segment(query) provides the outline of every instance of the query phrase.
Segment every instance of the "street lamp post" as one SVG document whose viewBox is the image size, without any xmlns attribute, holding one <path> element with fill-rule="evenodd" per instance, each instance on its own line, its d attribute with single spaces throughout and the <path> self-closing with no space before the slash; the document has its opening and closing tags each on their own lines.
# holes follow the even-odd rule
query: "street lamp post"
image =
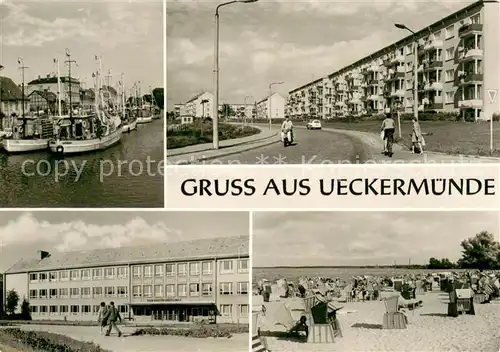
<svg viewBox="0 0 500 352">
<path fill-rule="evenodd" d="M 244 99 L 244 115 L 242 124 L 243 124 L 242 126 L 244 127 L 246 123 L 247 115 L 247 98 L 251 98 L 253 96 L 245 96 Z"/>
<path fill-rule="evenodd" d="M 215 28 L 214 51 L 214 92 L 213 115 L 213 149 L 219 149 L 218 122 L 219 88 L 219 10 L 221 7 L 235 3 L 251 3 L 259 1 L 257 0 L 234 0 L 220 4 L 216 7 L 215 16 Z"/>
<path fill-rule="evenodd" d="M 413 64 L 414 86 L 413 91 L 413 98 L 414 102 L 413 103 L 414 117 L 417 122 L 418 120 L 418 66 L 417 68 L 418 62 L 418 46 L 417 42 L 416 33 L 405 25 L 403 24 L 396 23 L 395 28 L 407 30 L 413 34 L 414 38 L 413 53 L 414 57 Z"/>
<path fill-rule="evenodd" d="M 269 84 L 269 122 L 269 128 L 271 131 L 272 127 L 272 86 L 275 85 L 279 85 L 285 83 L 283 82 L 273 82 Z"/>
<path fill-rule="evenodd" d="M 3 127 L 3 123 L 2 108 L 2 99 L 1 101 L 2 95 L 2 81 L 0 78 L 0 127 L 4 128 Z M 0 65 L 0 70 L 1 72 L 4 68 L 4 66 Z"/>
</svg>

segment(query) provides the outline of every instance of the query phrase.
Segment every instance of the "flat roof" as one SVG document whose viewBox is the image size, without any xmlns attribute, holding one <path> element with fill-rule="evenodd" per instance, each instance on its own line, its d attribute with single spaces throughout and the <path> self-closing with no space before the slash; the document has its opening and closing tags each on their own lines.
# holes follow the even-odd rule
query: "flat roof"
<svg viewBox="0 0 500 352">
<path fill-rule="evenodd" d="M 4 274 L 10 274 L 82 268 L 136 264 L 145 264 L 159 262 L 173 262 L 199 260 L 205 259 L 247 257 L 249 256 L 249 236 L 235 236 L 233 237 L 223 237 L 177 242 L 159 243 L 146 246 L 111 248 L 70 252 L 54 253 L 43 259 L 21 259 L 8 270 Z"/>
<path fill-rule="evenodd" d="M 415 32 L 415 35 L 411 34 L 398 41 L 391 44 L 381 49 L 374 53 L 367 55 L 353 63 L 342 68 L 332 73 L 325 75 L 324 77 L 308 83 L 289 91 L 289 95 L 312 85 L 316 84 L 324 78 L 338 75 L 348 71 L 355 67 L 359 66 L 366 62 L 373 60 L 373 58 L 378 58 L 399 47 L 403 46 L 408 43 L 421 39 L 437 29 L 445 27 L 447 23 L 457 20 L 457 17 L 463 14 L 466 14 L 470 11 L 482 6 L 484 2 L 488 2 L 488 0 L 479 0 L 447 16 L 420 30 Z"/>
</svg>

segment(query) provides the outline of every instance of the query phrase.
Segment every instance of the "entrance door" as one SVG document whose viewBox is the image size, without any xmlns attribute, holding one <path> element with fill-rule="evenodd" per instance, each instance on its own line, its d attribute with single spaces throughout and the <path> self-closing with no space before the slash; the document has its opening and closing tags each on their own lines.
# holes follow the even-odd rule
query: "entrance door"
<svg viewBox="0 0 500 352">
<path fill-rule="evenodd" d="M 187 312 L 186 308 L 179 308 L 179 322 L 183 322 L 187 321 Z"/>
</svg>

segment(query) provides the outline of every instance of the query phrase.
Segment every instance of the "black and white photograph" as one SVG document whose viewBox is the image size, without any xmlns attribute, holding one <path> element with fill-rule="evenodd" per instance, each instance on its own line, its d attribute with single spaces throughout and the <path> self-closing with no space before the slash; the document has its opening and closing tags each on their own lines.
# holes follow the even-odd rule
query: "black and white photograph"
<svg viewBox="0 0 500 352">
<path fill-rule="evenodd" d="M 161 0 L 115 1 L 27 1 L 7 0 L 0 3 L 1 38 L 0 87 L 0 207 L 13 208 L 135 207 L 162 208 L 164 204 L 163 170 L 164 158 L 164 46 L 163 5 Z"/>
<path fill-rule="evenodd" d="M 500 348 L 500 332 L 497 325 L 500 320 L 500 233 L 498 212 L 377 212 L 354 212 L 257 212 L 253 214 L 252 255 L 252 334 L 253 344 L 261 351 L 286 352 L 331 351 L 472 351 L 497 352 Z"/>
<path fill-rule="evenodd" d="M 0 350 L 10 352 L 94 351 L 109 352 L 181 352 L 215 351 L 228 352 L 246 352 L 249 348 L 249 288 L 250 284 L 249 255 L 249 213 L 179 212 L 74 212 L 70 211 L 18 212 L 5 211 L 0 214 Z"/>
<path fill-rule="evenodd" d="M 167 7 L 167 162 L 172 165 L 193 164 L 247 165 L 290 164 L 492 163 L 500 161 L 500 71 L 498 63 L 500 58 L 500 1 L 371 1 L 303 0 L 169 1 Z"/>
</svg>

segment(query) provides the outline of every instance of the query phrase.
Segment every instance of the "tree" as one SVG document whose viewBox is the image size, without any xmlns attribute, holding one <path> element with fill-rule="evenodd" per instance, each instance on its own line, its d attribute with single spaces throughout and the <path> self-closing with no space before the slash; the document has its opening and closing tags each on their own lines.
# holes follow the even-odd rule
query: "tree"
<svg viewBox="0 0 500 352">
<path fill-rule="evenodd" d="M 24 321 L 25 320 L 31 320 L 30 304 L 29 303 L 26 299 L 23 299 L 23 301 L 21 305 L 21 315 Z"/>
<path fill-rule="evenodd" d="M 493 234 L 486 231 L 482 231 L 475 236 L 461 242 L 462 249 L 462 258 L 457 262 L 461 268 L 472 268 L 485 270 L 486 269 L 493 269 L 500 268 L 500 243 L 495 240 Z"/>
<path fill-rule="evenodd" d="M 455 267 L 454 263 L 452 263 L 448 258 L 438 259 L 437 259 L 433 257 L 429 259 L 429 264 L 427 265 L 427 269 L 451 269 Z"/>
<path fill-rule="evenodd" d="M 152 92 L 153 96 L 156 104 L 162 111 L 164 107 L 164 88 L 154 88 Z"/>
<path fill-rule="evenodd" d="M 19 297 L 18 293 L 14 290 L 11 290 L 7 292 L 6 302 L 6 306 L 5 308 L 7 313 L 12 314 L 14 314 L 18 305 L 19 301 Z"/>
<path fill-rule="evenodd" d="M 235 115 L 233 110 L 229 104 L 224 103 L 222 106 L 220 111 L 219 111 L 222 115 L 226 117 Z"/>
</svg>

